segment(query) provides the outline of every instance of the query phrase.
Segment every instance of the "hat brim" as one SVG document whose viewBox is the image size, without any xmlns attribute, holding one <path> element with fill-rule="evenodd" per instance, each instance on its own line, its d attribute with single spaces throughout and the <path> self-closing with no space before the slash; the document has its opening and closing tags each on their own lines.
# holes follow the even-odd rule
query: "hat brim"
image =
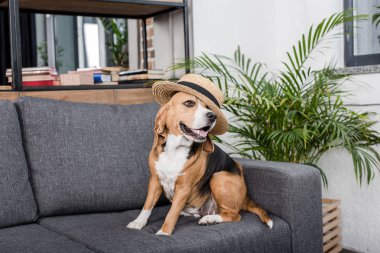
<svg viewBox="0 0 380 253">
<path fill-rule="evenodd" d="M 210 134 L 219 135 L 223 134 L 228 131 L 228 122 L 225 116 L 219 107 L 212 102 L 209 98 L 202 94 L 190 88 L 173 82 L 167 81 L 159 81 L 154 83 L 152 87 L 152 91 L 155 98 L 157 102 L 161 105 L 165 104 L 170 101 L 173 95 L 178 92 L 184 92 L 193 95 L 197 97 L 202 101 L 209 107 L 211 111 L 215 113 L 217 117 L 216 123 L 214 127 L 210 132 Z"/>
</svg>

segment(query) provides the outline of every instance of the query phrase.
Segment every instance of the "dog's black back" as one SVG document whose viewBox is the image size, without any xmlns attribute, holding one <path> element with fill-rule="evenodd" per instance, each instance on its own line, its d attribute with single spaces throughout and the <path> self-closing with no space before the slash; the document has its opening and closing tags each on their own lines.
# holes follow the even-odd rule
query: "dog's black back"
<svg viewBox="0 0 380 253">
<path fill-rule="evenodd" d="M 226 153 L 220 148 L 216 145 L 214 145 L 214 152 L 210 153 L 210 154 L 207 161 L 207 166 L 204 174 L 202 178 L 198 184 L 201 194 L 209 194 L 210 192 L 210 181 L 213 174 L 222 171 L 226 171 L 235 174 L 240 174 L 241 171 L 239 169 L 236 165 L 236 162 Z"/>
</svg>

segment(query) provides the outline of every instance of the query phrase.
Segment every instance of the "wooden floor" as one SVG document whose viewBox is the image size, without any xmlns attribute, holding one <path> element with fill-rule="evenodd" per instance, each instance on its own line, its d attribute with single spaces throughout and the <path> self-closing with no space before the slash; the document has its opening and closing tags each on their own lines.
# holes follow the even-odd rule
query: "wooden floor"
<svg viewBox="0 0 380 253">
<path fill-rule="evenodd" d="M 147 103 L 155 101 L 152 93 L 151 88 L 137 88 L 135 89 L 117 89 L 95 90 L 78 90 L 50 91 L 34 91 L 14 92 L 8 91 L 0 92 L 0 99 L 13 100 L 18 99 L 16 98 L 27 96 L 45 98 L 66 101 L 88 103 L 113 104 L 136 104 Z"/>
</svg>

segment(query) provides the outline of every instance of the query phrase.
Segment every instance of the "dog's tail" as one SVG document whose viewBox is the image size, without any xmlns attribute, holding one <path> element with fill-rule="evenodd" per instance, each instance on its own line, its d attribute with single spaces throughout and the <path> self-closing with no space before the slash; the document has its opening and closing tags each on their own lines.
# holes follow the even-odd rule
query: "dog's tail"
<svg viewBox="0 0 380 253">
<path fill-rule="evenodd" d="M 258 215 L 261 221 L 267 225 L 270 229 L 273 227 L 273 222 L 264 208 L 257 204 L 253 201 L 247 196 L 246 196 L 242 209 L 245 211 L 247 211 Z"/>
</svg>

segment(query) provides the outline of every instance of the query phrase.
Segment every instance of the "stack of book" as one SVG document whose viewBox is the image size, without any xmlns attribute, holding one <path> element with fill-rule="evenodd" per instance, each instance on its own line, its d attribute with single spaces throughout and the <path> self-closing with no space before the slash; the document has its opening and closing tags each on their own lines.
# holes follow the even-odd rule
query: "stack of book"
<svg viewBox="0 0 380 253">
<path fill-rule="evenodd" d="M 102 82 L 103 85 L 117 85 L 119 81 L 119 73 L 123 71 L 127 71 L 127 69 L 122 67 L 105 67 L 101 69 L 101 73 L 100 78 Z"/>
<path fill-rule="evenodd" d="M 165 74 L 163 70 L 148 70 L 144 69 L 140 70 L 133 70 L 123 71 L 119 72 L 118 79 L 118 83 L 120 84 L 129 83 L 132 81 L 142 81 L 142 82 L 150 80 L 157 80 L 164 79 L 164 74 Z"/>
<path fill-rule="evenodd" d="M 24 87 L 39 86 L 53 86 L 60 85 L 60 80 L 57 72 L 54 68 L 46 67 L 37 67 L 35 68 L 22 68 L 22 82 Z M 11 69 L 7 69 L 6 74 L 9 83 L 12 83 L 13 79 L 12 78 L 12 71 Z"/>
</svg>

